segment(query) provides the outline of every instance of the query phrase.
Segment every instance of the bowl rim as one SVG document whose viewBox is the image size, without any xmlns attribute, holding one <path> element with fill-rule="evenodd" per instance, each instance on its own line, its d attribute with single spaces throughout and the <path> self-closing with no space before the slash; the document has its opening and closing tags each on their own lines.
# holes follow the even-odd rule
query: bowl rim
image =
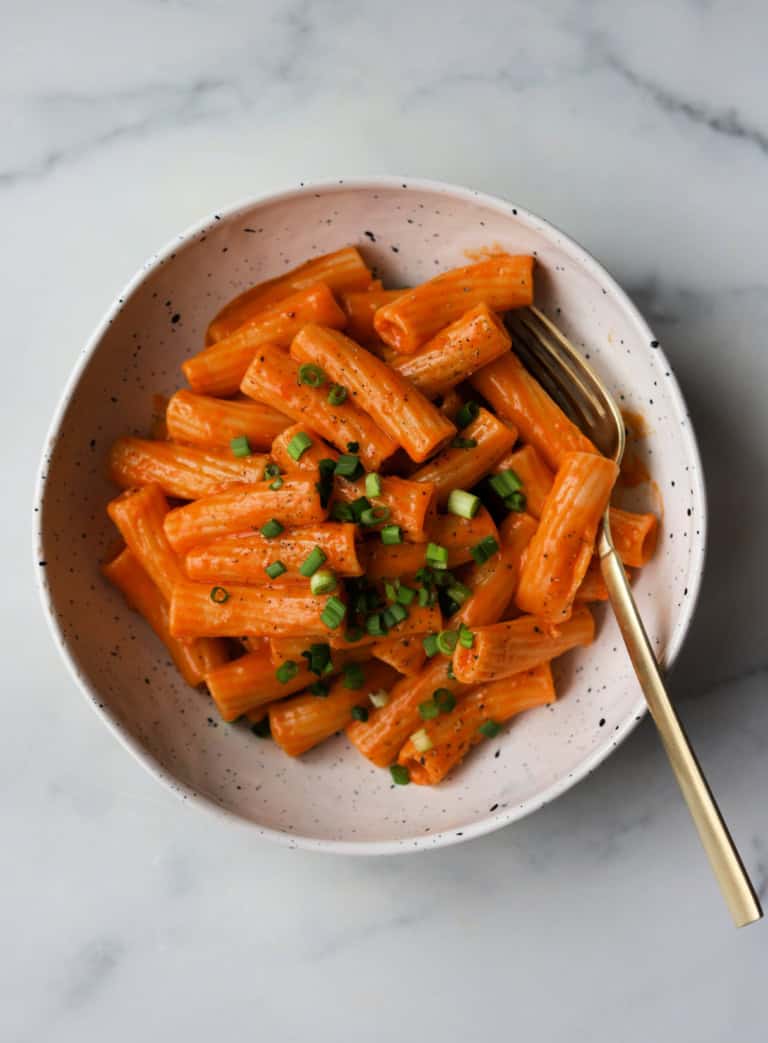
<svg viewBox="0 0 768 1043">
<path fill-rule="evenodd" d="M 466 826 L 400 839 L 345 841 L 298 835 L 256 823 L 171 775 L 121 724 L 79 668 L 56 616 L 45 575 L 43 522 L 49 463 L 55 449 L 65 416 L 81 378 L 110 324 L 133 292 L 181 246 L 208 229 L 254 207 L 289 201 L 308 192 L 326 194 L 351 190 L 419 190 L 479 204 L 512 216 L 519 222 L 554 239 L 613 296 L 649 342 L 657 339 L 634 302 L 604 267 L 588 250 L 550 221 L 505 198 L 440 180 L 393 175 L 370 175 L 300 181 L 292 187 L 269 191 L 239 200 L 200 219 L 152 253 L 113 300 L 82 349 L 61 394 L 48 427 L 35 483 L 33 541 L 36 582 L 49 631 L 68 671 L 96 713 L 115 736 L 151 775 L 189 803 L 289 848 L 327 852 L 331 854 L 379 855 L 418 851 L 457 844 L 491 833 L 544 807 L 594 771 L 627 738 L 648 710 L 641 692 L 623 721 L 571 771 L 522 803 L 485 815 Z M 692 494 L 700 524 L 700 534 L 692 543 L 689 591 L 664 661 L 668 672 L 679 654 L 695 613 L 703 576 L 708 536 L 707 499 L 698 441 L 677 379 L 660 344 L 655 350 L 670 376 L 667 385 L 673 407 L 683 424 L 681 434 L 686 457 L 694 466 Z"/>
</svg>

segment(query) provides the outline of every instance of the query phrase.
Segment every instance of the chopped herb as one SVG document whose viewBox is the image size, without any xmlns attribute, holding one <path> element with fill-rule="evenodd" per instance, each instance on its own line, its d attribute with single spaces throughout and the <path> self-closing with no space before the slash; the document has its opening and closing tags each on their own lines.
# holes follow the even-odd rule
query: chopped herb
<svg viewBox="0 0 768 1043">
<path fill-rule="evenodd" d="M 447 505 L 447 510 L 450 514 L 467 519 L 471 519 L 475 517 L 478 512 L 481 505 L 480 499 L 475 495 L 460 489 L 455 489 L 450 493 Z"/>
<path fill-rule="evenodd" d="M 367 633 L 372 636 L 377 637 L 384 637 L 387 633 L 387 629 L 385 625 L 381 614 L 375 613 L 368 616 L 365 623 Z"/>
<path fill-rule="evenodd" d="M 525 494 L 520 491 L 516 491 L 505 497 L 504 502 L 505 507 L 512 512 L 521 512 L 525 511 L 527 504 L 527 499 Z"/>
<path fill-rule="evenodd" d="M 434 569 L 443 570 L 447 568 L 448 556 L 448 552 L 446 548 L 430 541 L 427 545 L 425 558 L 428 565 Z"/>
<path fill-rule="evenodd" d="M 356 662 L 344 664 L 343 671 L 344 678 L 343 683 L 345 688 L 353 690 L 358 690 L 365 684 L 365 674 L 362 665 Z"/>
<path fill-rule="evenodd" d="M 224 587 L 218 586 L 214 586 L 210 592 L 210 599 L 217 604 L 223 604 L 229 600 L 230 596 L 229 592 Z"/>
<path fill-rule="evenodd" d="M 436 641 L 438 650 L 445 655 L 449 655 L 455 650 L 458 639 L 458 635 L 456 631 L 444 630 L 437 635 Z"/>
<path fill-rule="evenodd" d="M 312 575 L 310 583 L 310 587 L 312 594 L 319 595 L 331 593 L 337 588 L 337 581 L 334 574 L 331 570 L 321 569 Z"/>
<path fill-rule="evenodd" d="M 346 605 L 335 595 L 331 595 L 328 600 L 324 609 L 320 617 L 322 622 L 331 629 L 336 629 L 342 622 L 346 614 Z"/>
<path fill-rule="evenodd" d="M 416 591 L 402 584 L 398 588 L 396 594 L 396 600 L 400 605 L 408 606 L 412 604 L 416 596 Z"/>
<path fill-rule="evenodd" d="M 381 540 L 384 545 L 391 545 L 400 544 L 403 542 L 401 526 L 397 525 L 387 525 L 381 529 Z"/>
<path fill-rule="evenodd" d="M 363 469 L 359 457 L 355 454 L 347 453 L 349 454 L 341 454 L 335 466 L 335 475 L 354 481 L 363 474 Z"/>
<path fill-rule="evenodd" d="M 365 487 L 366 495 L 370 497 L 377 497 L 381 495 L 382 489 L 381 479 L 379 475 L 375 473 L 370 473 L 366 475 L 365 482 Z"/>
<path fill-rule="evenodd" d="M 327 560 L 327 556 L 323 550 L 316 545 L 301 565 L 299 571 L 301 575 L 308 578 L 313 576 L 317 571 Z"/>
<path fill-rule="evenodd" d="M 507 469 L 491 476 L 489 479 L 489 485 L 502 499 L 522 489 L 523 483 L 517 474 L 511 469 Z"/>
<path fill-rule="evenodd" d="M 323 698 L 327 697 L 330 691 L 330 686 L 327 682 L 317 681 L 309 685 L 308 690 L 315 696 Z"/>
<path fill-rule="evenodd" d="M 429 633 L 423 638 L 422 643 L 427 656 L 431 658 L 439 652 L 437 641 L 437 635 L 433 633 Z"/>
<path fill-rule="evenodd" d="M 261 534 L 267 539 L 272 539 L 280 535 L 284 531 L 284 527 L 280 522 L 273 518 L 263 525 L 260 530 Z"/>
<path fill-rule="evenodd" d="M 352 706 L 351 712 L 352 718 L 357 721 L 364 722 L 368 721 L 369 715 L 369 711 L 367 707 L 358 705 Z"/>
<path fill-rule="evenodd" d="M 276 463 L 270 462 L 265 465 L 264 472 L 264 480 L 268 480 L 280 477 L 281 473 L 280 467 Z"/>
<path fill-rule="evenodd" d="M 408 768 L 402 765 L 396 764 L 390 766 L 390 774 L 395 785 L 407 785 L 410 781 L 410 776 Z"/>
<path fill-rule="evenodd" d="M 423 727 L 409 737 L 412 742 L 418 753 L 424 753 L 432 749 L 434 744 L 425 729 Z"/>
<path fill-rule="evenodd" d="M 478 543 L 471 548 L 471 553 L 474 560 L 477 564 L 482 564 L 489 560 L 492 556 L 498 552 L 499 546 L 494 537 L 490 536 L 486 536 Z"/>
<path fill-rule="evenodd" d="M 465 648 L 472 648 L 474 644 L 474 634 L 466 625 L 462 623 L 459 629 L 459 644 Z"/>
<path fill-rule="evenodd" d="M 269 488 L 274 491 L 281 489 L 284 483 L 282 477 L 278 476 L 270 484 Z"/>
<path fill-rule="evenodd" d="M 446 590 L 448 596 L 457 606 L 461 606 L 471 594 L 472 592 L 467 586 L 455 580 Z"/>
<path fill-rule="evenodd" d="M 386 706 L 389 701 L 389 693 L 382 689 L 369 693 L 369 698 L 374 707 L 379 708 Z"/>
<path fill-rule="evenodd" d="M 359 453 L 359 443 L 356 441 L 352 441 L 347 443 L 347 451 L 351 454 L 355 454 Z"/>
<path fill-rule="evenodd" d="M 315 486 L 319 494 L 322 508 L 327 508 L 333 489 L 333 477 L 335 469 L 335 460 L 328 458 L 323 458 L 318 463 L 319 479 Z"/>
<path fill-rule="evenodd" d="M 432 719 L 437 717 L 440 711 L 438 706 L 434 699 L 429 699 L 419 704 L 418 708 L 420 716 L 424 720 Z"/>
<path fill-rule="evenodd" d="M 307 659 L 308 669 L 319 677 L 333 671 L 330 646 L 326 643 L 318 642 L 312 644 L 300 654 Z"/>
<path fill-rule="evenodd" d="M 463 429 L 476 419 L 479 414 L 480 406 L 476 401 L 469 401 L 462 405 L 456 415 L 455 421 L 458 428 Z"/>
<path fill-rule="evenodd" d="M 306 385 L 315 388 L 322 386 L 327 380 L 326 374 L 318 365 L 312 364 L 303 364 L 299 367 L 298 374 L 298 378 L 299 384 Z"/>
<path fill-rule="evenodd" d="M 433 694 L 433 699 L 440 713 L 449 713 L 456 707 L 456 699 L 453 693 L 448 688 L 439 688 Z"/>
<path fill-rule="evenodd" d="M 380 524 L 386 522 L 390 516 L 390 508 L 382 505 L 368 508 L 361 513 L 360 521 L 363 525 L 368 527 Z"/>
<path fill-rule="evenodd" d="M 286 572 L 287 570 L 286 566 L 279 560 L 271 563 L 265 567 L 265 572 L 271 579 L 275 579 Z"/>
<path fill-rule="evenodd" d="M 230 444 L 231 449 L 234 456 L 240 458 L 252 455 L 252 451 L 250 445 L 246 436 L 240 436 L 231 439 Z"/>
<path fill-rule="evenodd" d="M 278 681 L 284 684 L 295 678 L 299 671 L 299 666 L 294 660 L 287 660 L 280 665 L 276 671 L 275 675 Z"/>
<path fill-rule="evenodd" d="M 350 505 L 342 502 L 336 501 L 331 508 L 331 518 L 336 521 L 345 522 L 354 522 L 355 518 Z"/>
<path fill-rule="evenodd" d="M 328 403 L 332 405 L 340 405 L 347 399 L 347 389 L 341 385 L 337 384 L 331 384 L 327 398 Z"/>
<path fill-rule="evenodd" d="M 306 432 L 301 431 L 291 438 L 287 446 L 287 452 L 294 461 L 298 461 L 301 457 L 313 444 L 312 440 Z"/>
<path fill-rule="evenodd" d="M 355 625 L 346 629 L 344 635 L 344 640 L 350 643 L 358 642 L 363 637 L 365 632 L 362 627 Z"/>
<path fill-rule="evenodd" d="M 485 721 L 479 726 L 478 731 L 484 736 L 488 738 L 493 738 L 497 736 L 501 730 L 500 725 L 493 720 L 490 719 Z"/>
</svg>

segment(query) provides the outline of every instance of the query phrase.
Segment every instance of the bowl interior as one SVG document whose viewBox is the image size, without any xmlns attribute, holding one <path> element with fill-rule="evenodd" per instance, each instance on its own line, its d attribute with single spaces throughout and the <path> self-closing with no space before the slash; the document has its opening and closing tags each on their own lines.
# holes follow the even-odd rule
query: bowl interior
<svg viewBox="0 0 768 1043">
<path fill-rule="evenodd" d="M 667 661 L 676 652 L 688 623 L 702 568 L 704 503 L 695 442 L 666 360 L 635 310 L 598 265 L 551 226 L 503 202 L 443 186 L 381 180 L 303 188 L 218 216 L 148 263 L 103 323 L 68 393 L 45 458 L 40 511 L 42 574 L 55 631 L 89 697 L 132 749 L 152 770 L 190 797 L 206 800 L 290 842 L 372 851 L 446 842 L 493 828 L 551 799 L 602 759 L 642 714 L 643 702 L 613 620 L 599 609 L 599 638 L 591 648 L 570 655 L 558 666 L 560 699 L 555 706 L 527 713 L 477 750 L 451 779 L 438 788 L 392 787 L 388 772 L 375 769 L 338 737 L 300 760 L 291 760 L 243 726 L 220 723 L 207 696 L 181 683 L 157 640 L 101 578 L 98 565 L 116 543 L 103 507 L 115 491 L 104 478 L 105 453 L 117 435 L 149 430 L 154 395 L 168 395 L 183 384 L 178 363 L 199 349 L 208 319 L 228 299 L 251 284 L 341 245 L 355 242 L 388 285 L 415 284 L 494 246 L 537 255 L 537 301 L 582 347 L 625 407 L 644 416 L 648 434 L 637 448 L 654 479 L 632 491 L 628 506 L 664 506 L 658 556 L 636 581 L 635 593 L 654 646 Z"/>
</svg>

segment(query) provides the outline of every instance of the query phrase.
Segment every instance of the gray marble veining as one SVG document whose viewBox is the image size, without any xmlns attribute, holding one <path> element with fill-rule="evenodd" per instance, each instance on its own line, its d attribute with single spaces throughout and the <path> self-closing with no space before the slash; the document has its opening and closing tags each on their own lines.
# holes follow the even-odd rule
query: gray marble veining
<svg viewBox="0 0 768 1043">
<path fill-rule="evenodd" d="M 610 1 L 352 4 L 351 0 L 135 0 L 102 4 L 4 3 L 0 72 L 0 199 L 6 376 L 0 448 L 7 488 L 2 641 L 6 666 L 4 727 L 0 731 L 1 880 L 0 1039 L 23 1043 L 233 1036 L 247 1030 L 275 1040 L 380 1040 L 437 1033 L 446 1041 L 517 1035 L 542 1042 L 763 1043 L 767 1021 L 761 1000 L 768 945 L 763 925 L 738 934 L 730 927 L 650 725 L 645 725 L 591 778 L 536 816 L 470 845 L 417 856 L 358 862 L 272 848 L 240 829 L 188 810 L 141 772 L 86 709 L 47 638 L 30 579 L 29 508 L 39 445 L 60 388 L 97 317 L 144 257 L 197 217 L 233 199 L 314 176 L 394 172 L 437 177 L 504 194 L 559 224 L 602 258 L 640 305 L 660 336 L 684 390 L 703 452 L 710 499 L 710 558 L 696 621 L 672 678 L 684 718 L 764 897 L 768 885 L 766 639 L 768 550 L 761 521 L 768 509 L 767 217 L 768 100 L 764 54 L 768 16 L 762 3 L 686 0 L 628 5 Z"/>
</svg>

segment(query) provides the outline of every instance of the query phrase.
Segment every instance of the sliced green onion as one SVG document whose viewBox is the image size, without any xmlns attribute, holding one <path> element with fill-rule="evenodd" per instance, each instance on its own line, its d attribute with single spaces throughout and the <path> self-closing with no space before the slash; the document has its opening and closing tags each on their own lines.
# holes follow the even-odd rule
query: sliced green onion
<svg viewBox="0 0 768 1043">
<path fill-rule="evenodd" d="M 271 579 L 275 579 L 286 572 L 287 570 L 286 566 L 279 560 L 271 563 L 265 567 L 265 572 Z"/>
<path fill-rule="evenodd" d="M 369 693 L 369 698 L 374 707 L 381 708 L 388 704 L 390 698 L 389 693 L 382 689 Z"/>
<path fill-rule="evenodd" d="M 385 610 L 383 615 L 385 624 L 390 628 L 395 625 L 405 620 L 409 614 L 407 608 L 401 604 L 395 603 Z"/>
<path fill-rule="evenodd" d="M 468 649 L 473 647 L 475 634 L 462 622 L 459 629 L 459 642 L 461 646 Z"/>
<path fill-rule="evenodd" d="M 478 496 L 460 489 L 455 489 L 450 493 L 447 505 L 447 510 L 450 514 L 467 519 L 471 519 L 475 517 L 479 510 L 481 502 Z"/>
<path fill-rule="evenodd" d="M 271 733 L 269 717 L 270 716 L 266 715 L 263 719 L 251 725 L 251 732 L 258 737 L 267 739 L 271 737 Z"/>
<path fill-rule="evenodd" d="M 434 569 L 443 570 L 447 568 L 448 556 L 448 552 L 445 547 L 429 542 L 427 545 L 425 558 L 428 565 Z"/>
<path fill-rule="evenodd" d="M 365 674 L 362 665 L 356 662 L 346 663 L 343 669 L 343 673 L 344 677 L 343 684 L 345 688 L 353 690 L 358 690 L 365 684 Z"/>
<path fill-rule="evenodd" d="M 332 593 L 338 587 L 336 577 L 331 570 L 321 569 L 312 575 L 310 583 L 310 587 L 312 594 L 318 595 Z"/>
<path fill-rule="evenodd" d="M 363 469 L 359 458 L 356 454 L 349 453 L 345 454 L 341 454 L 335 466 L 335 475 L 346 478 L 352 482 L 362 475 Z"/>
<path fill-rule="evenodd" d="M 400 544 L 403 542 L 401 526 L 397 525 L 387 525 L 381 529 L 381 540 L 384 545 L 391 545 Z"/>
<path fill-rule="evenodd" d="M 447 678 L 450 680 L 456 681 L 457 679 L 453 670 L 453 665 L 452 660 L 449 660 L 447 666 Z"/>
<path fill-rule="evenodd" d="M 371 508 L 370 501 L 364 496 L 356 499 L 349 505 L 352 516 L 352 520 L 355 522 L 360 523 L 363 515 L 365 511 Z"/>
<path fill-rule="evenodd" d="M 437 717 L 440 711 L 438 706 L 434 699 L 429 699 L 419 704 L 418 709 L 420 715 L 423 720 L 429 720 Z"/>
<path fill-rule="evenodd" d="M 252 455 L 252 451 L 250 445 L 246 436 L 239 436 L 231 439 L 230 444 L 231 450 L 234 456 L 240 458 Z"/>
<path fill-rule="evenodd" d="M 301 431 L 292 437 L 288 444 L 287 449 L 288 453 L 294 461 L 298 461 L 306 450 L 310 448 L 313 444 L 312 439 L 308 436 L 306 432 Z"/>
<path fill-rule="evenodd" d="M 359 451 L 359 443 L 356 441 L 352 441 L 347 443 L 347 449 L 348 453 L 353 454 L 357 454 Z"/>
<path fill-rule="evenodd" d="M 307 659 L 308 669 L 319 677 L 332 671 L 333 667 L 332 663 L 330 646 L 326 643 L 317 642 L 310 645 L 309 648 L 302 652 L 302 656 Z"/>
<path fill-rule="evenodd" d="M 342 622 L 346 614 L 346 605 L 335 595 L 331 595 L 328 600 L 320 616 L 322 622 L 331 629 L 336 629 Z"/>
<path fill-rule="evenodd" d="M 369 635 L 377 637 L 386 637 L 387 631 L 381 614 L 375 613 L 368 616 L 366 620 L 366 630 Z"/>
<path fill-rule="evenodd" d="M 270 462 L 265 465 L 264 472 L 264 480 L 269 480 L 280 476 L 281 472 L 280 468 L 275 462 Z"/>
<path fill-rule="evenodd" d="M 489 479 L 489 484 L 494 491 L 502 498 L 506 497 L 522 488 L 523 483 L 517 474 L 512 469 L 507 469 L 491 476 Z"/>
<path fill-rule="evenodd" d="M 329 392 L 327 398 L 328 403 L 332 405 L 340 405 L 347 399 L 347 389 L 343 386 L 335 383 L 330 385 Z"/>
<path fill-rule="evenodd" d="M 450 444 L 452 448 L 465 450 L 475 448 L 478 444 L 476 439 L 472 438 L 459 437 L 455 437 Z"/>
<path fill-rule="evenodd" d="M 427 656 L 431 658 L 439 651 L 437 641 L 437 635 L 433 633 L 429 633 L 423 638 L 422 643 Z"/>
<path fill-rule="evenodd" d="M 463 429 L 476 419 L 479 414 L 480 406 L 476 401 L 470 400 L 462 405 L 456 414 L 455 423 L 459 429 Z"/>
<path fill-rule="evenodd" d="M 390 766 L 390 773 L 394 784 L 399 785 L 407 785 L 410 781 L 410 774 L 408 768 L 402 765 L 396 764 Z"/>
<path fill-rule="evenodd" d="M 456 707 L 456 699 L 452 691 L 446 688 L 439 688 L 433 694 L 433 699 L 440 713 L 449 713 Z"/>
<path fill-rule="evenodd" d="M 299 366 L 298 377 L 299 384 L 306 385 L 315 388 L 322 386 L 327 380 L 326 375 L 319 365 L 305 363 Z"/>
<path fill-rule="evenodd" d="M 486 536 L 471 548 L 471 554 L 474 560 L 478 564 L 482 564 L 489 560 L 492 556 L 498 552 L 499 546 L 494 537 L 490 536 Z"/>
<path fill-rule="evenodd" d="M 424 728 L 422 728 L 410 736 L 410 740 L 412 741 L 414 746 L 419 753 L 423 753 L 433 748 L 433 742 Z"/>
<path fill-rule="evenodd" d="M 432 602 L 432 593 L 424 587 L 420 587 L 418 590 L 418 604 L 422 607 L 428 607 Z"/>
<path fill-rule="evenodd" d="M 269 488 L 274 491 L 281 489 L 284 483 L 282 477 L 278 476 L 270 484 Z"/>
<path fill-rule="evenodd" d="M 314 695 L 323 698 L 327 697 L 330 691 L 330 686 L 327 682 L 317 681 L 308 686 L 308 690 Z"/>
<path fill-rule="evenodd" d="M 356 705 L 351 708 L 351 715 L 353 719 L 362 722 L 368 721 L 369 715 L 369 711 L 367 707 L 359 705 Z"/>
<path fill-rule="evenodd" d="M 363 511 L 360 518 L 360 522 L 366 526 L 371 526 L 380 524 L 387 521 L 390 516 L 390 508 L 383 505 L 371 507 Z"/>
<path fill-rule="evenodd" d="M 395 580 L 394 582 L 385 581 L 384 585 L 385 597 L 389 602 L 393 602 L 397 600 L 399 585 L 399 581 Z"/>
<path fill-rule="evenodd" d="M 396 601 L 400 604 L 406 606 L 410 606 L 416 597 L 416 591 L 402 584 L 398 588 L 396 594 Z"/>
<path fill-rule="evenodd" d="M 375 473 L 370 473 L 366 475 L 365 482 L 365 487 L 366 495 L 370 497 L 377 497 L 381 495 L 382 489 L 381 479 L 379 475 Z"/>
<path fill-rule="evenodd" d="M 273 518 L 271 519 L 261 527 L 260 532 L 265 538 L 270 539 L 277 537 L 283 532 L 284 527 L 280 522 Z"/>
<path fill-rule="evenodd" d="M 332 506 L 330 515 L 333 520 L 341 522 L 354 522 L 355 520 L 352 510 L 349 504 L 337 501 Z"/>
<path fill-rule="evenodd" d="M 335 460 L 329 458 L 325 458 L 318 461 L 319 480 L 315 485 L 320 497 L 322 507 L 327 508 L 333 488 L 333 478 L 335 467 Z"/>
<path fill-rule="evenodd" d="M 298 569 L 300 574 L 305 577 L 312 577 L 325 562 L 327 560 L 327 556 L 323 550 L 316 545 Z"/>
<path fill-rule="evenodd" d="M 229 600 L 230 596 L 229 592 L 224 587 L 218 586 L 214 586 L 210 592 L 210 599 L 217 604 L 223 604 Z"/>
<path fill-rule="evenodd" d="M 286 683 L 295 678 L 299 671 L 299 666 L 294 660 L 287 660 L 280 665 L 276 671 L 275 676 L 280 683 Z"/>
<path fill-rule="evenodd" d="M 436 641 L 438 650 L 445 655 L 449 655 L 455 650 L 458 639 L 458 635 L 456 631 L 444 630 L 437 635 Z"/>
<path fill-rule="evenodd" d="M 457 581 L 455 581 L 445 589 L 448 596 L 457 606 L 461 606 L 471 594 L 472 592 L 468 587 Z"/>
<path fill-rule="evenodd" d="M 507 509 L 513 512 L 521 512 L 525 511 L 527 504 L 527 499 L 525 494 L 521 491 L 517 491 L 512 493 L 504 498 L 504 504 Z"/>
<path fill-rule="evenodd" d="M 363 637 L 365 632 L 361 626 L 352 626 L 345 631 L 344 640 L 350 643 L 358 642 Z"/>
<path fill-rule="evenodd" d="M 484 736 L 488 738 L 493 738 L 498 735 L 501 730 L 500 724 L 491 719 L 485 721 L 479 726 L 478 731 Z"/>
</svg>

